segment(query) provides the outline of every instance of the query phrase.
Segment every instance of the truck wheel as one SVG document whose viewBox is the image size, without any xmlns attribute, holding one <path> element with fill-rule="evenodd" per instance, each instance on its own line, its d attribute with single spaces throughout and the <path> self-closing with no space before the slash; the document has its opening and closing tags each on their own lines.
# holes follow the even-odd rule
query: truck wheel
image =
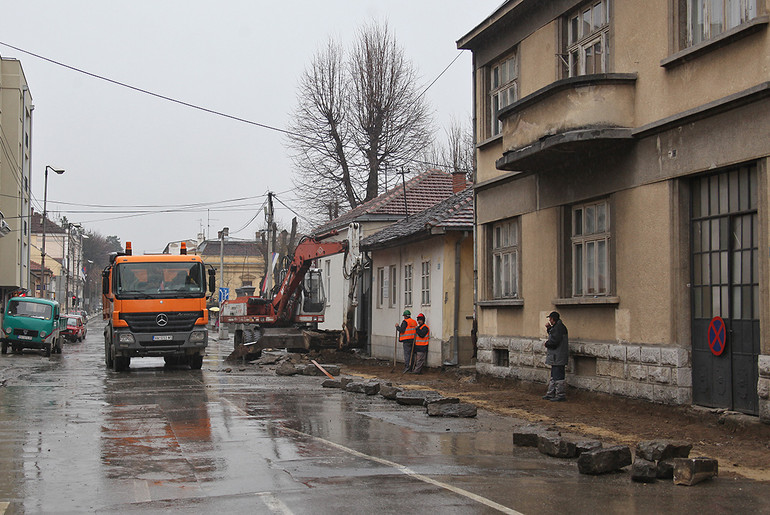
<svg viewBox="0 0 770 515">
<path fill-rule="evenodd" d="M 119 372 L 124 371 L 128 369 L 130 365 L 130 357 L 126 356 L 114 356 L 113 361 L 113 368 L 115 372 Z"/>
<path fill-rule="evenodd" d="M 50 342 L 45 344 L 44 351 L 43 355 L 46 357 L 50 357 L 52 352 L 52 348 L 53 344 Z"/>
<path fill-rule="evenodd" d="M 202 368 L 203 356 L 202 354 L 198 354 L 190 357 L 189 360 L 190 368 L 193 370 L 199 370 Z"/>
<path fill-rule="evenodd" d="M 0 353 L 4 355 L 7 354 L 8 348 L 8 344 L 5 342 L 3 342 L 0 347 Z"/>
</svg>

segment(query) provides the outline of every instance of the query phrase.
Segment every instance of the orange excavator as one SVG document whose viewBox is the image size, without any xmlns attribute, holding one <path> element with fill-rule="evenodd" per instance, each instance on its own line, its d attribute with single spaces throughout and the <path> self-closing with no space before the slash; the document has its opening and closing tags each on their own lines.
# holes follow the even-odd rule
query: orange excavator
<svg viewBox="0 0 770 515">
<path fill-rule="evenodd" d="M 317 236 L 303 238 L 298 244 L 293 254 L 280 273 L 280 284 L 271 291 L 264 292 L 263 296 L 240 295 L 234 299 L 224 301 L 219 321 L 234 330 L 234 342 L 236 350 L 242 345 L 241 355 L 256 354 L 267 348 L 283 348 L 294 351 L 309 350 L 308 340 L 304 337 L 303 330 L 315 328 L 319 322 L 323 322 L 326 301 L 320 269 L 312 267 L 317 258 L 345 253 L 344 272 L 346 276 L 355 273 L 361 262 L 359 249 L 360 233 L 359 223 L 349 225 L 347 239 L 340 241 L 324 241 L 340 234 L 336 231 Z"/>
</svg>

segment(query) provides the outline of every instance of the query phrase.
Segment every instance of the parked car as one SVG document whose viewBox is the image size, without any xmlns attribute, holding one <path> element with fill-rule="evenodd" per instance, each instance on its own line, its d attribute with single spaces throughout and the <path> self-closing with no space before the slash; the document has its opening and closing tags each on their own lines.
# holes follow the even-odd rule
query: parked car
<svg viewBox="0 0 770 515">
<path fill-rule="evenodd" d="M 74 314 L 67 314 L 63 317 L 66 319 L 66 326 L 62 332 L 64 337 L 71 342 L 79 341 L 80 343 L 85 337 L 85 325 L 80 315 Z"/>
<path fill-rule="evenodd" d="M 28 297 L 13 297 L 8 302 L 0 332 L 0 352 L 5 355 L 10 346 L 14 353 L 19 353 L 25 348 L 41 349 L 47 357 L 52 353 L 62 353 L 62 342 L 65 320 L 60 315 L 58 302 L 44 299 Z"/>
</svg>

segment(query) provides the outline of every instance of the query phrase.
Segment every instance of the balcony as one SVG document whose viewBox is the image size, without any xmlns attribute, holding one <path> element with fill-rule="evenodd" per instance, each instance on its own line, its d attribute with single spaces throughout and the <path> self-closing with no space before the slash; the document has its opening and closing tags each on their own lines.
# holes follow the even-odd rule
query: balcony
<svg viewBox="0 0 770 515">
<path fill-rule="evenodd" d="M 533 93 L 506 107 L 499 112 L 499 118 L 503 124 L 503 157 L 496 161 L 496 167 L 501 170 L 518 171 L 533 171 L 552 166 L 564 161 L 565 152 L 579 152 L 586 155 L 614 148 L 622 149 L 631 143 L 634 124 L 634 114 L 636 74 L 613 73 L 581 76 L 560 80 Z"/>
</svg>

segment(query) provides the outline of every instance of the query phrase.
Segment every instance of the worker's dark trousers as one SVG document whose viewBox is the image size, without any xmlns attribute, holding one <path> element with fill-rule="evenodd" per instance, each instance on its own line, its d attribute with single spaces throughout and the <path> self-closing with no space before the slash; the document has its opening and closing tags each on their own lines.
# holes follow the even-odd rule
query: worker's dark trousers
<svg viewBox="0 0 770 515">
<path fill-rule="evenodd" d="M 409 339 L 407 340 L 402 340 L 403 347 L 404 353 L 404 361 L 405 365 L 404 372 L 412 370 L 412 361 L 413 359 L 412 352 L 414 344 L 414 339 Z"/>
<path fill-rule="evenodd" d="M 416 374 L 421 373 L 427 359 L 427 346 L 415 346 L 415 352 L 414 365 L 412 371 Z"/>
</svg>

